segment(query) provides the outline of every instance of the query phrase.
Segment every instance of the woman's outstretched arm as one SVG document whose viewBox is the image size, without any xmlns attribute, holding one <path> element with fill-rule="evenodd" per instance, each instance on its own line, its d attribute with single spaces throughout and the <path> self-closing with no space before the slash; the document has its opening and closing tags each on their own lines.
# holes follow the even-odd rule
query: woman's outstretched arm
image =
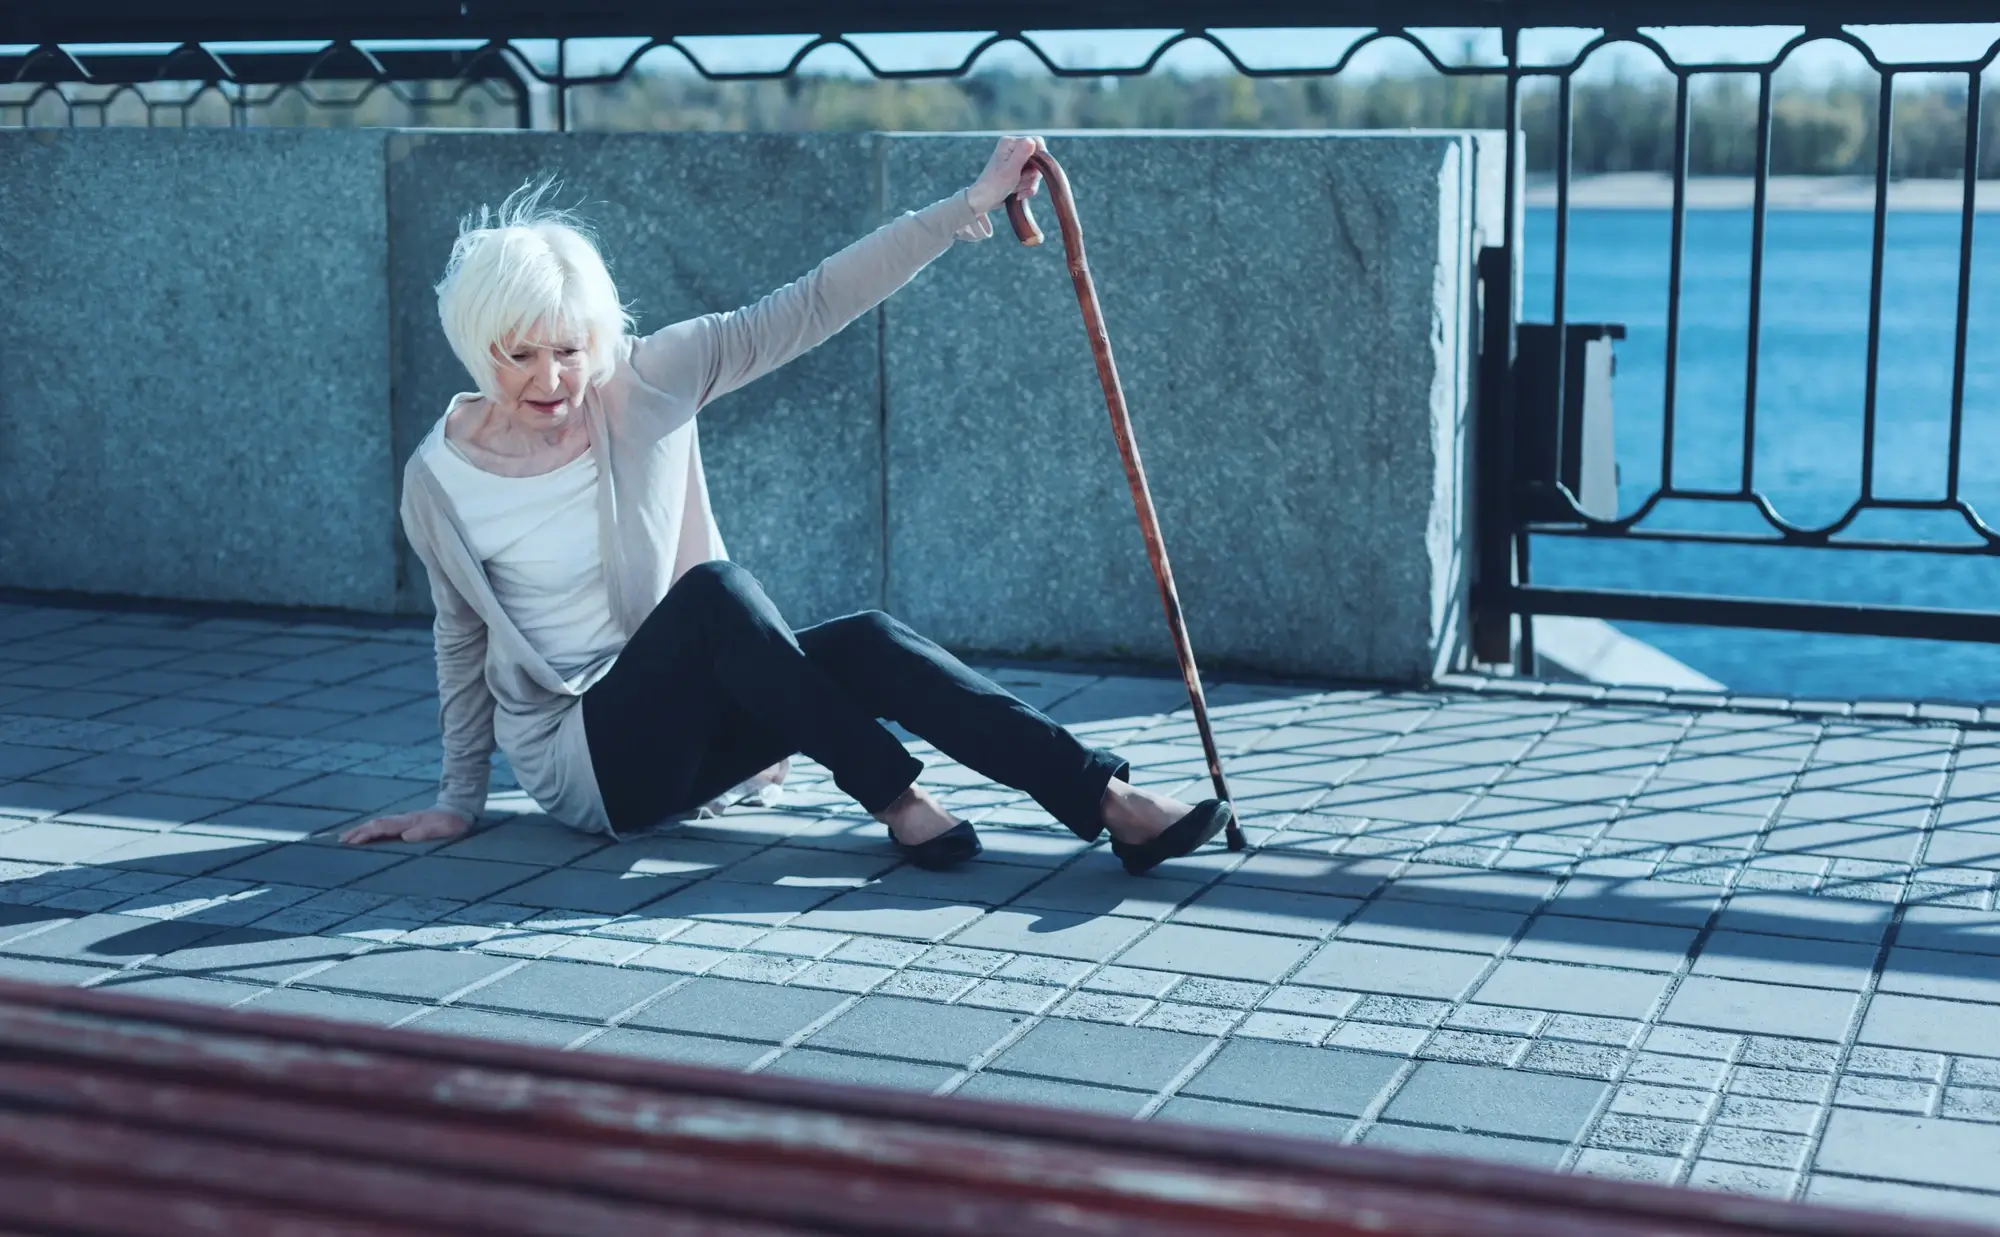
<svg viewBox="0 0 2000 1237">
<path fill-rule="evenodd" d="M 1012 193 L 1033 194 L 1040 174 L 1027 166 L 1028 159 L 1043 146 L 1039 138 L 1002 138 L 981 176 L 970 187 L 919 211 L 907 213 L 823 261 L 812 272 L 741 309 L 707 315 L 674 324 L 636 342 L 630 361 L 639 377 L 655 387 L 684 395 L 699 406 L 759 378 L 821 343 L 897 291 L 960 238 L 979 239 L 992 234 L 986 215 Z"/>
</svg>

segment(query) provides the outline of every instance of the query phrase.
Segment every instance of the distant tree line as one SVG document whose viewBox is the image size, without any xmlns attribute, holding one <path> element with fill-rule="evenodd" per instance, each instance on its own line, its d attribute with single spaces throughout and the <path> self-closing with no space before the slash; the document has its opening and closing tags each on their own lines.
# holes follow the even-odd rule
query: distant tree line
<svg viewBox="0 0 2000 1237">
<path fill-rule="evenodd" d="M 1420 74 L 1352 79 L 1316 77 L 1251 79 L 1236 75 L 1189 76 L 1160 70 L 1138 78 L 1065 78 L 986 71 L 962 78 L 891 81 L 807 74 L 775 81 L 713 82 L 685 72 L 637 72 L 612 86 L 572 88 L 567 103 L 571 128 L 599 131 L 768 131 L 1121 129 L 1273 129 L 1496 128 L 1501 126 L 1504 87 L 1498 79 Z M 1781 88 L 1774 94 L 1771 163 L 1776 175 L 1873 174 L 1876 155 L 1878 89 L 1873 79 Z M 1671 170 L 1675 133 L 1673 81 L 1662 76 L 1579 82 L 1573 88 L 1572 168 L 1578 173 Z M 1963 82 L 1931 80 L 1896 91 L 1891 172 L 1901 178 L 1962 176 L 1967 92 Z M 1754 171 L 1757 99 L 1753 80 L 1741 74 L 1703 76 L 1691 92 L 1689 165 L 1697 175 L 1746 175 Z M 390 92 L 377 90 L 357 108 L 320 109 L 287 90 L 260 111 L 253 123 L 510 125 L 514 106 L 479 89 L 408 108 Z M 1557 94 L 1550 81 L 1524 85 L 1522 107 L 1530 170 L 1554 170 Z M 1981 176 L 2000 176 L 2000 89 L 1983 97 L 1979 168 Z"/>
</svg>

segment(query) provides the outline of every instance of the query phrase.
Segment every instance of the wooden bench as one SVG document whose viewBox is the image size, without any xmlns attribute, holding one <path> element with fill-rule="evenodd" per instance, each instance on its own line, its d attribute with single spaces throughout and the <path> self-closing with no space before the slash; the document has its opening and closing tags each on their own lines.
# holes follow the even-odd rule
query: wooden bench
<svg viewBox="0 0 2000 1237">
<path fill-rule="evenodd" d="M 1699 1237 L 1706 1235 L 1967 1235 L 1990 1230 L 1201 1128 L 689 1068 L 616 1056 L 558 1051 L 0 981 L 0 1234 L 329 1237 L 470 1235 L 784 1237 L 801 1234 L 1221 1237 L 1432 1235 L 1446 1237 Z"/>
</svg>

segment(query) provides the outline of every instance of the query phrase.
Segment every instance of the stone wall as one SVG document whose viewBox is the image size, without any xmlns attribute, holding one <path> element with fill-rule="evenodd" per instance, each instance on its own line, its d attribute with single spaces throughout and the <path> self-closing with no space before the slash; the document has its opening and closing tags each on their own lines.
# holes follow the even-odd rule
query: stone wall
<svg viewBox="0 0 2000 1237">
<path fill-rule="evenodd" d="M 558 172 L 597 232 L 642 330 L 753 299 L 884 220 L 959 189 L 982 165 L 990 137 L 870 134 L 766 135 L 74 130 L 0 133 L 1 321 L 9 341 L 0 399 L 0 586 L 407 613 L 427 608 L 426 584 L 395 523 L 400 465 L 466 379 L 437 330 L 433 291 L 460 216 L 541 172 Z M 1498 134 L 1052 134 L 1076 187 L 1088 251 L 1198 655 L 1205 665 L 1412 683 L 1455 656 L 1464 597 L 1472 256 L 1502 227 Z M 703 452 L 726 541 L 798 624 L 881 605 L 964 652 L 1169 661 L 1172 653 L 1046 197 L 1035 204 L 1049 244 L 1025 250 L 1007 233 L 948 254 L 876 314 L 703 414 Z"/>
</svg>

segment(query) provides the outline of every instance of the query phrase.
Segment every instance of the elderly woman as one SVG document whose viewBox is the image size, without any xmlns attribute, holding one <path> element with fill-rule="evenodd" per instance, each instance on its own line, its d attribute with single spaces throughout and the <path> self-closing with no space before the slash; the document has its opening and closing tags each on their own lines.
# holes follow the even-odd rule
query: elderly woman
<svg viewBox="0 0 2000 1237">
<path fill-rule="evenodd" d="M 711 510 L 697 438 L 698 411 L 814 347 L 902 287 L 957 240 L 991 237 L 989 214 L 1010 195 L 1036 192 L 1038 138 L 1007 137 L 969 188 L 890 223 L 745 309 L 697 317 L 637 338 L 600 254 L 568 216 L 540 207 L 541 191 L 520 192 L 461 230 L 437 293 L 443 332 L 479 388 L 456 396 L 407 465 L 401 519 L 432 585 L 444 755 L 441 792 L 434 808 L 372 820 L 345 832 L 343 842 L 444 840 L 466 832 L 484 807 L 496 741 L 531 797 L 553 818 L 583 830 L 615 835 L 754 797 L 782 781 L 790 757 L 800 752 L 827 767 L 839 787 L 886 827 L 900 855 L 923 868 L 947 868 L 980 852 L 977 834 L 916 783 L 922 766 L 880 721 L 893 720 L 983 776 L 1024 792 L 1085 841 L 1105 835 L 1134 875 L 1197 849 L 1226 826 L 1229 805 L 1211 799 L 1194 807 L 1130 786 L 1126 761 L 1079 740 L 896 619 L 872 610 L 793 631 L 750 573 L 729 562 Z"/>
</svg>

